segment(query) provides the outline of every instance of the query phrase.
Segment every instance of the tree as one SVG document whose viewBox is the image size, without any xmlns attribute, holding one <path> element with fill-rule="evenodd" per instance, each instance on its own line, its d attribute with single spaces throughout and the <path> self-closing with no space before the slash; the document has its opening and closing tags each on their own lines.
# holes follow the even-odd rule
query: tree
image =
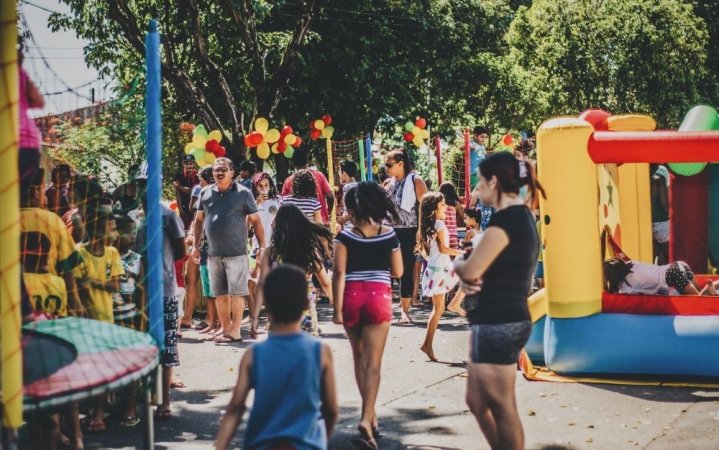
<svg viewBox="0 0 719 450">
<path fill-rule="evenodd" d="M 581 2 L 566 0 L 535 0 L 529 8 L 521 6 L 507 36 L 511 49 L 509 59 L 522 62 L 528 74 L 527 80 L 537 97 L 531 115 L 535 120 L 563 114 L 575 115 L 586 108 L 602 108 L 612 112 L 639 112 L 653 115 L 661 127 L 675 127 L 690 106 L 707 98 L 707 93 L 702 91 L 707 85 L 708 75 L 706 68 L 708 35 L 706 24 L 693 13 L 691 6 L 677 0 L 662 0 L 654 2 L 639 0 L 596 0 Z"/>
</svg>

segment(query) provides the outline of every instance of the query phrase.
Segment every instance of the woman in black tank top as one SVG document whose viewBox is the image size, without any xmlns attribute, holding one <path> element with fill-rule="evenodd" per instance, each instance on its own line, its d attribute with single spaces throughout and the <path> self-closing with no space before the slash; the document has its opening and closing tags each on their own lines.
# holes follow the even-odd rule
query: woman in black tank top
<svg viewBox="0 0 719 450">
<path fill-rule="evenodd" d="M 507 151 L 488 156 L 479 166 L 480 176 L 478 187 L 482 203 L 497 208 L 480 242 L 470 255 L 455 260 L 455 268 L 467 295 L 465 306 L 471 329 L 470 346 L 470 361 L 468 365 L 467 402 L 491 448 L 524 449 L 524 434 L 516 406 L 515 391 L 515 367 L 519 353 L 528 340 L 532 326 L 526 302 L 538 253 L 539 243 L 532 213 L 518 192 L 526 184 L 533 198 L 537 191 L 545 193 L 535 179 L 530 165 L 524 161 L 519 161 Z"/>
</svg>

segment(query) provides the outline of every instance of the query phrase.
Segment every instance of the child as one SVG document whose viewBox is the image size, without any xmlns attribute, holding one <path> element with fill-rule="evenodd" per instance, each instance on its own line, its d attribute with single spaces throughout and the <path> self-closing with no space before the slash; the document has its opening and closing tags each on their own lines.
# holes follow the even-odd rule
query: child
<svg viewBox="0 0 719 450">
<path fill-rule="evenodd" d="M 36 314 L 42 313 L 52 317 L 67 317 L 67 293 L 65 281 L 60 277 L 48 272 L 48 255 L 51 245 L 49 238 L 41 233 L 23 233 L 21 239 L 21 256 L 23 267 L 23 279 L 28 291 L 32 306 Z"/>
<path fill-rule="evenodd" d="M 309 169 L 303 169 L 295 173 L 292 185 L 292 195 L 288 197 L 284 197 L 283 202 L 287 204 L 293 204 L 299 207 L 305 216 L 316 223 L 323 224 L 321 212 L 321 205 L 317 197 L 317 187 L 315 183 L 315 179 L 312 173 Z"/>
<path fill-rule="evenodd" d="M 302 323 L 303 330 L 316 336 L 319 332 L 316 308 L 316 291 L 311 281 L 313 275 L 316 276 L 325 292 L 329 294 L 331 290 L 331 282 L 323 263 L 323 257 L 327 246 L 331 246 L 332 235 L 329 229 L 318 223 L 309 220 L 296 205 L 284 204 L 278 209 L 272 234 L 272 245 L 262 255 L 260 274 L 255 310 L 252 317 L 251 336 L 256 337 L 259 314 L 263 303 L 262 288 L 265 282 L 265 278 L 273 266 L 280 264 L 293 264 L 305 271 L 307 278 L 307 291 L 310 301 Z"/>
<path fill-rule="evenodd" d="M 258 449 L 305 448 L 326 449 L 328 440 L 337 421 L 338 412 L 332 354 L 329 347 L 301 332 L 301 321 L 308 306 L 306 273 L 291 265 L 280 265 L 267 274 L 262 288 L 267 310 L 273 325 L 272 333 L 266 341 L 254 345 L 246 351 L 240 363 L 238 379 L 232 398 L 221 421 L 217 437 L 216 448 L 222 450 L 229 448 L 232 438 L 240 424 L 246 408 L 245 404 L 250 390 L 254 389 L 254 399 L 245 434 L 244 448 Z"/>
<path fill-rule="evenodd" d="M 135 305 L 138 311 L 144 311 L 144 291 L 141 281 L 144 277 L 142 264 L 141 255 L 132 250 L 135 244 L 137 229 L 136 222 L 126 215 L 115 215 L 115 219 L 119 238 L 115 244 L 119 252 L 124 272 L 120 280 L 120 292 L 113 295 L 116 305 Z M 144 319 L 138 320 L 138 329 L 144 331 Z"/>
<path fill-rule="evenodd" d="M 381 225 L 388 219 L 398 220 L 396 209 L 390 198 L 375 182 L 361 182 L 345 194 L 346 210 L 354 226 L 351 230 L 344 229 L 336 236 L 333 270 L 334 323 L 343 324 L 350 342 L 354 359 L 356 379 L 362 399 L 362 414 L 358 428 L 360 434 L 359 439 L 363 448 L 376 448 L 377 422 L 375 404 L 380 383 L 381 362 L 393 313 L 392 308 L 391 277 L 402 277 L 403 265 L 399 241 L 393 228 Z"/>
<path fill-rule="evenodd" d="M 353 187 L 357 186 L 356 176 L 358 171 L 357 164 L 351 160 L 345 160 L 340 163 L 340 169 L 339 173 L 342 186 L 342 203 L 344 207 L 344 211 L 337 219 L 337 223 L 343 226 L 344 229 L 351 230 L 354 224 L 350 221 L 346 203 L 346 196 L 348 191 Z"/>
<path fill-rule="evenodd" d="M 447 227 L 444 222 L 446 215 L 446 205 L 442 193 L 428 192 L 422 199 L 420 209 L 419 242 L 420 252 L 427 255 L 427 266 L 422 277 L 422 291 L 424 296 L 428 296 L 432 298 L 433 309 L 429 317 L 426 336 L 421 348 L 432 361 L 437 361 L 433 351 L 433 340 L 440 318 L 444 311 L 446 294 L 457 284 L 459 280 L 453 269 L 451 256 L 456 256 L 462 254 L 459 250 L 448 247 L 449 240 Z M 462 295 L 460 290 L 456 295 Z"/>
<path fill-rule="evenodd" d="M 475 208 L 468 208 L 464 213 L 464 220 L 466 228 L 466 232 L 463 239 L 462 248 L 464 249 L 473 248 L 475 237 L 481 234 L 482 232 L 479 227 L 481 220 L 481 212 Z"/>
<path fill-rule="evenodd" d="M 717 296 L 717 290 L 710 280 L 703 289 L 697 284 L 694 278 L 694 274 L 688 265 L 682 261 L 678 261 L 662 266 L 631 261 L 627 262 L 617 258 L 613 258 L 604 262 L 605 286 L 607 291 L 613 293 L 658 295 L 669 295 L 669 288 L 675 289 L 679 294 L 688 295 L 704 295 Z"/>
<path fill-rule="evenodd" d="M 447 228 L 449 236 L 449 247 L 455 249 L 460 249 L 458 235 L 457 226 L 458 222 L 463 222 L 463 209 L 454 185 L 448 181 L 440 185 L 439 192 L 444 196 L 446 204 L 446 215 L 445 224 Z"/>
<path fill-rule="evenodd" d="M 118 250 L 109 244 L 117 240 L 117 229 L 114 217 L 103 213 L 95 213 L 88 216 L 86 225 L 87 243 L 78 245 L 78 251 L 82 259 L 82 263 L 74 269 L 80 296 L 88 312 L 89 318 L 110 323 L 114 323 L 112 295 L 120 292 L 120 279 L 123 274 L 122 262 Z M 88 432 L 101 432 L 105 430 L 104 413 L 105 393 L 96 397 L 94 414 L 87 424 Z"/>
</svg>

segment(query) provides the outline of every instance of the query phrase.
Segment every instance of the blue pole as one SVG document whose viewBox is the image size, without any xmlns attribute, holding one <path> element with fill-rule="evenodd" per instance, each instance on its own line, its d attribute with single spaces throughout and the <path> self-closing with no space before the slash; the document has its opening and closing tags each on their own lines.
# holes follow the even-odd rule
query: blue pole
<svg viewBox="0 0 719 450">
<path fill-rule="evenodd" d="M 372 170 L 373 168 L 372 143 L 372 141 L 369 132 L 365 138 L 365 143 L 364 145 L 366 154 L 365 161 L 367 165 L 367 180 L 374 180 L 374 175 Z"/>
<path fill-rule="evenodd" d="M 161 83 L 160 60 L 160 37 L 158 31 L 158 22 L 152 18 L 148 25 L 148 32 L 145 40 L 147 80 L 145 103 L 146 111 L 146 145 L 148 168 L 146 225 L 146 238 L 148 266 L 148 298 L 149 332 L 156 342 L 160 350 L 164 348 L 163 277 L 163 267 L 162 248 L 163 232 L 161 212 L 161 187 L 162 183 L 161 140 Z"/>
</svg>

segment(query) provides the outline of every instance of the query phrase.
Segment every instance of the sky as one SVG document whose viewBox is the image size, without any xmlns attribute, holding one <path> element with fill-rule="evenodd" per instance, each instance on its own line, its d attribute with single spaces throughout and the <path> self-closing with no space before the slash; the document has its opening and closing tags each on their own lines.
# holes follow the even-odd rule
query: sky
<svg viewBox="0 0 719 450">
<path fill-rule="evenodd" d="M 71 110 L 91 105 L 91 89 L 95 88 L 95 101 L 107 100 L 111 93 L 107 80 L 101 80 L 96 70 L 87 66 L 83 56 L 83 48 L 88 42 L 77 37 L 73 31 L 60 31 L 53 34 L 48 25 L 49 11 L 68 12 L 70 8 L 56 0 L 17 0 L 20 14 L 20 25 L 22 30 L 29 29 L 34 39 L 27 39 L 24 66 L 29 76 L 44 95 L 45 99 L 45 108 L 30 111 L 30 115 L 34 117 Z M 76 92 L 68 92 L 68 87 Z"/>
</svg>

